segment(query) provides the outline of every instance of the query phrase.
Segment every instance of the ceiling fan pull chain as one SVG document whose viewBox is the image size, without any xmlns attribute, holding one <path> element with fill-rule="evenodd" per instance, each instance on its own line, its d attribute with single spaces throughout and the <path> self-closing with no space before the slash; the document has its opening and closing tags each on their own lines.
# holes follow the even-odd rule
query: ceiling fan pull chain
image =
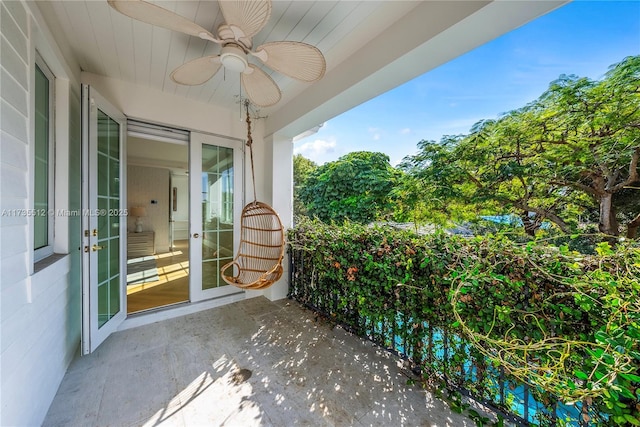
<svg viewBox="0 0 640 427">
<path fill-rule="evenodd" d="M 254 203 L 258 202 L 257 201 L 255 178 L 254 163 L 252 145 L 253 143 L 251 133 L 251 124 L 249 110 L 249 100 L 245 100 L 246 112 L 247 134 L 247 141 L 246 145 L 249 147 L 251 166 L 252 178 L 254 198 Z"/>
</svg>

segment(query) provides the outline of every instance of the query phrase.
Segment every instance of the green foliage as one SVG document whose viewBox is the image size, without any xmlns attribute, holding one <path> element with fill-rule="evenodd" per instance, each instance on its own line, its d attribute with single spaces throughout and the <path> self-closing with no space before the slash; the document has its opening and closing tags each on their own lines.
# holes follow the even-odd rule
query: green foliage
<svg viewBox="0 0 640 427">
<path fill-rule="evenodd" d="M 397 172 L 390 166 L 388 156 L 381 153 L 365 152 L 352 152 L 337 160 L 323 165 L 314 170 L 307 178 L 305 186 L 300 189 L 300 198 L 307 208 L 309 216 L 314 216 L 326 222 L 334 221 L 341 222 L 347 219 L 361 223 L 367 223 L 389 214 L 393 209 L 388 195 L 395 184 Z"/>
<path fill-rule="evenodd" d="M 640 221 L 640 56 L 631 56 L 612 66 L 603 79 L 598 81 L 563 74 L 535 101 L 519 109 L 513 110 L 494 120 L 483 120 L 474 125 L 467 135 L 445 136 L 438 142 L 422 140 L 418 144 L 418 153 L 405 158 L 397 170 L 390 166 L 388 157 L 381 153 L 360 152 L 348 154 L 336 161 L 317 167 L 301 156 L 294 158 L 294 205 L 296 214 L 315 216 L 326 222 L 349 220 L 361 223 L 384 219 L 421 224 L 427 223 L 445 226 L 475 220 L 480 215 L 515 214 L 520 218 L 528 235 L 536 236 L 542 233 L 544 223 L 550 223 L 558 230 L 567 235 L 583 231 L 585 225 L 596 224 L 600 232 L 612 236 L 620 234 L 620 222 L 627 226 L 627 238 L 637 238 Z"/>
<path fill-rule="evenodd" d="M 562 398 L 565 402 L 586 401 L 603 412 L 610 414 L 617 423 L 627 416 L 639 417 L 636 381 L 640 363 L 639 343 L 640 329 L 640 248 L 618 247 L 615 251 L 606 243 L 598 244 L 596 256 L 588 257 L 572 253 L 565 247 L 556 248 L 529 244 L 522 248 L 498 240 L 489 242 L 483 241 L 464 249 L 460 256 L 473 261 L 469 267 L 458 269 L 451 295 L 451 302 L 457 325 L 478 351 L 498 363 L 516 378 Z M 620 398 L 631 399 L 632 405 L 622 407 L 616 403 Z M 487 315 L 478 317 L 477 312 Z"/>
<path fill-rule="evenodd" d="M 600 231 L 609 234 L 618 235 L 618 227 L 615 212 L 610 212 L 614 200 L 624 188 L 639 180 L 638 163 L 640 156 L 640 62 L 640 56 L 632 56 L 611 67 L 603 80 L 597 81 L 571 76 L 562 76 L 550 85 L 549 89 L 540 98 L 537 103 L 541 113 L 534 125 L 539 129 L 539 143 L 542 150 L 542 155 L 553 173 L 553 181 L 588 194 L 596 199 L 600 207 Z M 627 209 L 624 203 L 617 205 L 623 210 Z"/>
<path fill-rule="evenodd" d="M 294 188 L 293 195 L 294 203 L 293 208 L 294 216 L 307 215 L 307 210 L 305 205 L 300 199 L 300 194 L 301 188 L 303 188 L 308 178 L 314 170 L 318 167 L 316 163 L 306 158 L 300 154 L 298 154 L 293 157 L 293 184 Z"/>
<path fill-rule="evenodd" d="M 599 244 L 594 255 L 589 256 L 572 252 L 568 246 L 546 246 L 531 242 L 519 244 L 500 235 L 465 239 L 440 233 L 420 237 L 410 232 L 348 223 L 342 228 L 307 219 L 288 233 L 296 267 L 304 264 L 306 273 L 297 271 L 290 289 L 290 296 L 324 311 L 335 320 L 387 347 L 396 348 L 399 341 L 405 355 L 422 369 L 426 380 L 445 375 L 447 383 L 463 387 L 486 399 L 497 401 L 496 386 L 492 379 L 500 366 L 505 369 L 507 381 L 529 382 L 537 400 L 550 408 L 558 398 L 565 402 L 581 401 L 589 405 L 588 417 L 597 425 L 629 425 L 640 421 L 640 246 L 624 243 L 613 248 L 606 243 Z M 447 360 L 436 357 L 445 340 L 454 351 Z M 539 423 L 544 426 L 551 422 L 541 413 Z M 474 374 L 470 375 L 468 366 L 473 366 Z"/>
<path fill-rule="evenodd" d="M 418 143 L 419 152 L 415 155 L 405 157 L 399 166 L 400 170 L 404 172 L 394 191 L 397 200 L 396 205 L 406 216 L 396 218 L 401 221 L 412 221 L 417 224 L 430 223 L 446 226 L 459 222 L 475 219 L 482 211 L 482 207 L 469 198 L 469 185 L 465 173 L 457 163 L 457 155 L 454 148 L 461 142 L 462 136 L 445 136 L 440 143 L 424 140 Z"/>
<path fill-rule="evenodd" d="M 441 212 L 454 220 L 463 220 L 466 213 L 487 209 L 515 214 L 521 217 L 527 232 L 533 236 L 545 221 L 549 221 L 565 233 L 576 232 L 581 219 L 596 220 L 602 233 L 616 236 L 619 232 L 619 218 L 628 223 L 638 215 L 639 190 L 633 185 L 640 180 L 638 169 L 640 158 L 640 56 L 632 56 L 613 66 L 601 81 L 564 75 L 552 83 L 547 91 L 528 106 L 509 112 L 495 120 L 485 120 L 476 124 L 468 135 L 444 136 L 440 142 L 420 141 L 418 154 L 406 157 L 400 167 L 419 185 L 413 185 L 404 190 L 412 206 L 426 205 L 432 211 Z M 450 209 L 452 205 L 466 207 L 462 209 Z"/>
</svg>

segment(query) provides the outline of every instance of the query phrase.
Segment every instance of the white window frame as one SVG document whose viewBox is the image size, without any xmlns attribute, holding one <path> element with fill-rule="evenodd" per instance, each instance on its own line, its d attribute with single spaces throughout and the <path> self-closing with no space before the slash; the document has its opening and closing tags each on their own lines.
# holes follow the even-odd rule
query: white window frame
<svg viewBox="0 0 640 427">
<path fill-rule="evenodd" d="M 32 170 L 31 179 L 33 179 L 32 191 L 33 197 L 32 201 L 33 215 L 45 215 L 48 222 L 48 228 L 47 245 L 37 249 L 35 247 L 35 220 L 32 221 L 32 241 L 34 245 L 33 261 L 37 262 L 53 254 L 54 253 L 55 201 L 54 197 L 55 181 L 55 103 L 55 86 L 56 82 L 54 74 L 37 51 L 34 69 L 34 101 L 37 96 L 35 93 L 35 78 L 36 72 L 35 67 L 39 68 L 49 81 L 49 98 L 48 109 L 49 113 L 48 130 L 48 162 L 47 166 L 48 184 L 48 200 L 46 213 L 35 207 L 35 170 L 36 166 L 35 157 L 35 146 L 36 142 L 35 129 L 35 117 L 33 123 L 33 138 L 34 150 L 32 156 Z"/>
</svg>

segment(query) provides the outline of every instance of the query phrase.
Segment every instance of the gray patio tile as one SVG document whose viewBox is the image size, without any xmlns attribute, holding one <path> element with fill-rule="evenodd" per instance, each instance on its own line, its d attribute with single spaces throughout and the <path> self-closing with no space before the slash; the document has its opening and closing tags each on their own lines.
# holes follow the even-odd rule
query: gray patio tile
<svg viewBox="0 0 640 427">
<path fill-rule="evenodd" d="M 266 316 L 278 311 L 282 311 L 282 306 L 270 301 L 265 298 L 256 297 L 247 300 L 241 301 L 241 304 L 236 303 L 247 315 L 257 317 Z"/>
<path fill-rule="evenodd" d="M 358 418 L 357 424 L 365 426 L 377 426 L 393 424 L 399 426 L 419 426 L 440 427 L 444 426 L 455 427 L 472 427 L 476 424 L 466 417 L 452 412 L 443 401 L 436 399 L 427 391 L 413 389 L 406 392 L 398 391 L 391 393 L 380 393 L 372 409 Z"/>
<path fill-rule="evenodd" d="M 88 426 L 95 425 L 99 412 L 99 405 L 102 395 L 108 371 L 97 365 L 82 364 L 76 363 L 74 368 L 70 369 L 65 376 L 59 388 L 55 399 L 50 407 L 43 427 L 64 426 Z M 69 402 L 74 402 L 73 410 L 69 410 Z"/>
<path fill-rule="evenodd" d="M 360 339 L 326 321 L 316 321 L 316 316 L 292 301 L 270 302 L 260 297 L 197 313 L 115 333 L 93 354 L 75 360 L 64 379 L 45 420 L 44 426 L 243 426 L 421 426 L 472 426 L 470 420 L 453 413 L 444 404 L 416 386 L 409 386 L 397 359 L 369 342 Z"/>
<path fill-rule="evenodd" d="M 108 371 L 96 424 L 102 426 L 129 426 L 140 425 L 152 418 L 157 414 L 165 414 L 175 407 L 174 399 L 179 391 L 166 346 L 151 348 L 126 358 L 119 359 L 105 367 Z"/>
<path fill-rule="evenodd" d="M 114 360 L 127 358 L 147 351 L 151 349 L 159 349 L 164 348 L 170 343 L 169 330 L 173 327 L 171 320 L 164 322 L 159 322 L 148 325 L 143 328 L 137 328 L 125 330 L 111 336 L 107 339 L 113 341 L 110 346 L 116 354 L 111 356 Z"/>
</svg>

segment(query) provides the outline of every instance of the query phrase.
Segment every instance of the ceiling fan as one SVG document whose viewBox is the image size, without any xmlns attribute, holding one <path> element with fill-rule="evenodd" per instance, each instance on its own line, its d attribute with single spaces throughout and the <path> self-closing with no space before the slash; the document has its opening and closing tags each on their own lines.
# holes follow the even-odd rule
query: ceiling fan
<svg viewBox="0 0 640 427">
<path fill-rule="evenodd" d="M 197 24 L 173 12 L 151 3 L 141 0 L 108 0 L 108 4 L 121 13 L 137 20 L 211 41 L 222 46 L 220 54 L 201 57 L 183 64 L 171 73 L 171 79 L 178 84 L 189 85 L 203 84 L 214 76 L 222 66 L 227 70 L 240 73 L 242 85 L 250 101 L 257 106 L 266 107 L 276 104 L 281 99 L 281 91 L 271 77 L 260 68 L 247 61 L 250 55 L 262 61 L 266 66 L 287 76 L 305 82 L 315 82 L 322 78 L 326 69 L 325 58 L 317 47 L 305 43 L 292 41 L 282 41 L 268 42 L 252 50 L 252 37 L 263 29 L 270 17 L 272 8 L 271 0 L 222 0 L 218 2 L 225 21 L 217 30 L 217 37 Z"/>
</svg>

